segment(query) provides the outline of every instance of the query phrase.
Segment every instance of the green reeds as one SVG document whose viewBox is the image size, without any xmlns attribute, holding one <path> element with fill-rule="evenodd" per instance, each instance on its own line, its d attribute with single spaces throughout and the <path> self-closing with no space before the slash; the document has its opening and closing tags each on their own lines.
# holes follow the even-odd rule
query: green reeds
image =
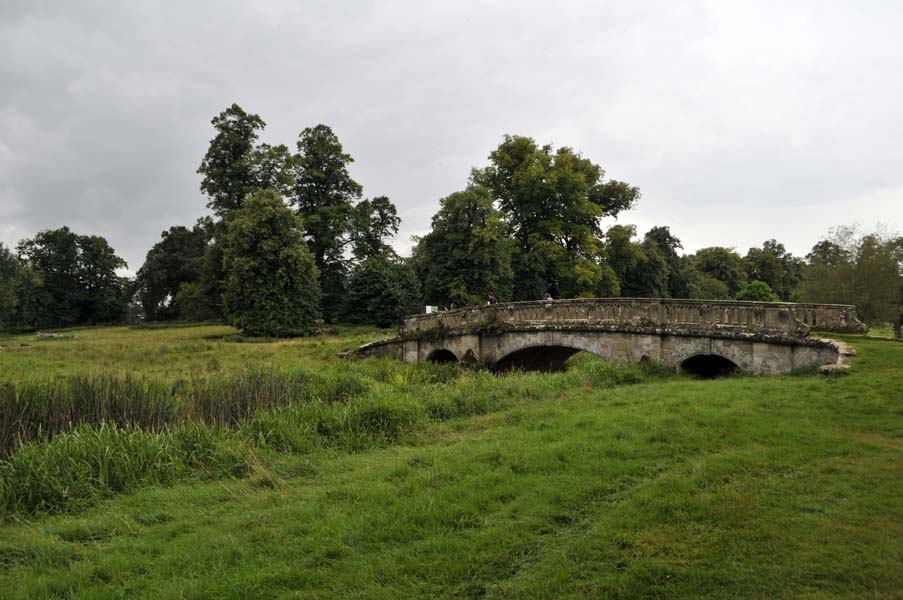
<svg viewBox="0 0 903 600">
<path fill-rule="evenodd" d="M 10 455 L 19 447 L 32 441 L 45 441 L 81 425 L 109 424 L 124 428 L 138 427 L 150 431 L 159 431 L 166 427 L 192 421 L 213 425 L 233 426 L 261 410 L 306 401 L 345 402 L 366 392 L 368 386 L 367 379 L 355 371 L 333 369 L 318 373 L 297 370 L 283 373 L 250 369 L 228 377 L 200 378 L 187 381 L 156 381 L 129 375 L 119 376 L 105 374 L 89 376 L 81 375 L 51 380 L 0 385 L 0 460 Z"/>
</svg>

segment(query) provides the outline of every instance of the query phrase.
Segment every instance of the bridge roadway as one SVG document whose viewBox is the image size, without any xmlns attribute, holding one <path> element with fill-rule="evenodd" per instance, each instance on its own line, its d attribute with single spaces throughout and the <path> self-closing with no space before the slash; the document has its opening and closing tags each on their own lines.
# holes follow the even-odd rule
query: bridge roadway
<svg viewBox="0 0 903 600">
<path fill-rule="evenodd" d="M 856 317 L 855 306 L 755 302 L 628 298 L 603 298 L 540 302 L 521 302 L 469 307 L 447 312 L 406 316 L 396 338 L 368 344 L 353 352 L 359 356 L 391 356 L 410 363 L 422 360 L 469 363 L 494 369 L 561 370 L 569 356 L 584 350 L 616 363 L 634 363 L 649 360 L 707 375 L 737 369 L 755 374 L 772 374 L 807 368 L 843 368 L 852 361 L 853 350 L 842 342 L 810 336 L 810 330 L 860 334 L 867 329 Z"/>
</svg>

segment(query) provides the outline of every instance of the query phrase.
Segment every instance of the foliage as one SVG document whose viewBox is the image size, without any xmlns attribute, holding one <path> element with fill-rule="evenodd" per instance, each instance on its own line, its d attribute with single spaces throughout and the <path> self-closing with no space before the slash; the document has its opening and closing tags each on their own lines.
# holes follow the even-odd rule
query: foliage
<svg viewBox="0 0 903 600">
<path fill-rule="evenodd" d="M 780 299 L 772 290 L 768 284 L 762 281 L 751 281 L 737 294 L 736 299 L 743 301 L 755 301 L 770 302 L 779 301 Z"/>
<path fill-rule="evenodd" d="M 511 244 L 506 238 L 503 224 L 487 190 L 478 186 L 471 186 L 463 191 L 454 193 L 440 200 L 440 209 L 432 219 L 432 231 L 418 241 L 413 260 L 423 285 L 425 303 L 446 306 L 453 303 L 459 306 L 485 303 L 489 293 L 494 293 L 498 300 L 504 302 L 512 299 Z"/>
<path fill-rule="evenodd" d="M 689 285 L 689 296 L 691 299 L 724 300 L 731 298 L 730 291 L 726 284 L 719 280 L 708 276 L 700 275 L 698 278 L 693 280 Z"/>
<path fill-rule="evenodd" d="M 124 260 L 117 256 L 104 238 L 97 236 L 78 235 L 64 227 L 59 229 L 42 231 L 33 238 L 20 242 L 18 252 L 29 273 L 21 279 L 18 295 L 17 325 L 35 328 L 116 322 L 123 319 L 127 313 L 128 297 L 126 281 L 116 274 L 116 270 L 127 266 Z"/>
<path fill-rule="evenodd" d="M 828 237 L 815 245 L 809 255 L 801 297 L 803 301 L 812 302 L 856 304 L 858 316 L 868 323 L 892 322 L 897 337 L 903 336 L 903 237 L 885 234 L 879 232 L 861 235 L 853 228 L 839 228 L 832 231 Z"/>
<path fill-rule="evenodd" d="M 398 323 L 403 316 L 419 312 L 419 303 L 421 298 L 419 282 L 413 268 L 406 262 L 389 254 L 382 256 L 373 256 L 360 263 L 351 274 L 348 284 L 346 300 L 343 313 L 346 322 L 358 324 L 372 324 L 382 327 L 388 327 Z"/>
<path fill-rule="evenodd" d="M 647 250 L 647 254 L 652 254 L 652 249 L 664 262 L 664 268 L 666 280 L 666 292 L 660 297 L 689 298 L 689 274 L 685 272 L 685 266 L 677 252 L 682 246 L 681 241 L 671 233 L 670 228 L 666 226 L 652 227 L 645 235 L 643 245 Z"/>
<path fill-rule="evenodd" d="M 550 290 L 555 296 L 572 297 L 594 292 L 603 276 L 598 264 L 601 216 L 614 216 L 633 205 L 639 195 L 639 189 L 614 180 L 603 181 L 605 173 L 600 167 L 567 147 L 538 146 L 532 138 L 518 136 L 505 136 L 504 140 L 490 155 L 490 166 L 473 172 L 473 181 L 487 188 L 498 205 L 515 245 L 512 263 L 516 282 L 515 299 L 537 299 Z"/>
<path fill-rule="evenodd" d="M 734 297 L 745 285 L 747 280 L 743 260 L 733 249 L 721 247 L 710 247 L 699 250 L 694 257 L 694 263 L 697 270 L 703 275 L 717 280 L 723 283 L 728 289 L 730 297 Z"/>
<path fill-rule="evenodd" d="M 668 263 L 661 253 L 655 240 L 647 236 L 641 244 L 632 240 L 636 233 L 636 228 L 631 225 L 613 225 L 606 233 L 605 253 L 607 261 L 614 271 L 620 283 L 620 294 L 626 297 L 669 297 L 668 282 L 669 268 Z"/>
<path fill-rule="evenodd" d="M 291 160 L 286 146 L 271 147 L 265 144 L 257 146 L 256 141 L 266 124 L 258 115 L 245 112 L 239 105 L 233 104 L 210 121 L 218 133 L 212 140 L 197 172 L 202 175 L 201 189 L 209 198 L 208 205 L 221 219 L 230 212 L 242 208 L 246 199 L 258 189 L 282 189 L 287 183 L 287 169 Z"/>
<path fill-rule="evenodd" d="M 183 285 L 195 284 L 200 281 L 204 255 L 207 249 L 207 242 L 212 225 L 209 219 L 200 221 L 191 229 L 181 226 L 175 226 L 161 233 L 161 241 L 154 245 L 147 254 L 144 265 L 138 270 L 135 285 L 146 320 L 165 320 L 185 318 L 187 315 L 180 311 L 177 296 Z"/>
<path fill-rule="evenodd" d="M 242 209 L 235 211 L 226 222 L 226 233 L 223 242 L 223 264 L 226 277 L 223 297 L 226 314 L 234 325 L 249 335 L 280 336 L 307 334 L 312 330 L 319 315 L 319 290 L 316 267 L 303 239 L 301 220 L 286 207 L 277 193 L 271 190 L 262 190 L 255 193 Z"/>
<path fill-rule="evenodd" d="M 351 178 L 347 168 L 354 160 L 344 150 L 336 135 L 328 126 L 321 124 L 302 130 L 297 143 L 297 152 L 293 161 L 293 193 L 290 200 L 304 222 L 307 241 L 321 277 L 320 281 L 323 294 L 323 315 L 329 323 L 342 299 L 345 277 L 344 252 L 355 202 L 362 196 L 362 186 Z"/>
<path fill-rule="evenodd" d="M 14 324 L 18 299 L 22 278 L 26 276 L 19 260 L 10 250 L 0 243 L 0 328 Z"/>
<path fill-rule="evenodd" d="M 792 301 L 798 292 L 798 288 L 802 280 L 803 261 L 786 251 L 785 247 L 776 240 L 772 239 L 764 242 L 762 248 L 750 248 L 744 260 L 747 277 L 750 281 L 757 280 L 765 282 L 784 301 Z"/>
<path fill-rule="evenodd" d="M 392 248 L 386 243 L 386 239 L 393 237 L 397 234 L 400 222 L 395 205 L 386 196 L 379 196 L 370 200 L 364 199 L 352 208 L 349 225 L 351 249 L 354 257 L 359 262 L 372 257 L 382 256 L 394 253 Z"/>
</svg>

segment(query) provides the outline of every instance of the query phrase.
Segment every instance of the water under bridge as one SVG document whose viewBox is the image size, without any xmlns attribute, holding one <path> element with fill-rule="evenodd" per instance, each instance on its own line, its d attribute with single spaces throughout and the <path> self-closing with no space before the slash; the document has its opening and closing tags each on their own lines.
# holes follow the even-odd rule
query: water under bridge
<svg viewBox="0 0 903 600">
<path fill-rule="evenodd" d="M 397 337 L 361 346 L 353 353 L 359 356 L 390 356 L 406 361 L 460 362 L 494 369 L 561 370 L 570 356 L 583 350 L 617 363 L 652 361 L 705 376 L 736 370 L 765 375 L 819 367 L 843 368 L 852 361 L 853 350 L 845 343 L 810 335 L 810 331 L 850 333 L 862 333 L 867 329 L 856 317 L 855 306 L 839 305 L 660 299 L 599 298 L 543 302 L 520 302 L 470 307 L 444 312 L 405 317 Z"/>
</svg>

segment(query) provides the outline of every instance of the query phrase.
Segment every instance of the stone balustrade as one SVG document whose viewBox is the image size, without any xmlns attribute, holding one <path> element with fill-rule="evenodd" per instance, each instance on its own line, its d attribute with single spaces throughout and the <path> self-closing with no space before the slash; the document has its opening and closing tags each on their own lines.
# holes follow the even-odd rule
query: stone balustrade
<svg viewBox="0 0 903 600">
<path fill-rule="evenodd" d="M 865 328 L 855 317 L 855 307 L 842 305 L 800 305 L 785 303 L 628 298 L 596 298 L 554 301 L 550 303 L 535 301 L 476 306 L 445 312 L 411 316 L 404 319 L 401 333 L 403 338 L 482 330 L 526 331 L 539 329 L 628 331 L 669 335 L 702 335 L 725 338 L 796 339 L 807 337 L 810 326 L 829 331 L 859 331 Z"/>
</svg>

